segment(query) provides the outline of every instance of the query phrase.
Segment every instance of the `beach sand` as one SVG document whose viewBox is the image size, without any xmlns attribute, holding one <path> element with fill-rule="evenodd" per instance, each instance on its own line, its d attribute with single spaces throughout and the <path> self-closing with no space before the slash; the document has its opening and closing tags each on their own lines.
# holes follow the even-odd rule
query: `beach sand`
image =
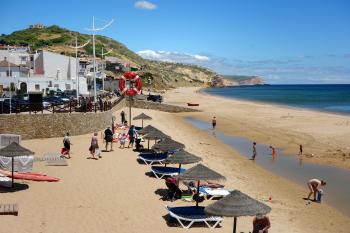
<svg viewBox="0 0 350 233">
<path fill-rule="evenodd" d="M 67 232 L 78 233 L 111 232 L 142 232 L 146 233 L 165 232 L 232 232 L 233 218 L 225 218 L 220 228 L 213 230 L 207 228 L 197 227 L 186 230 L 179 227 L 167 226 L 164 217 L 167 213 L 164 206 L 195 205 L 181 201 L 169 202 L 162 201 L 157 193 L 166 187 L 164 181 L 149 177 L 145 173 L 150 171 L 148 166 L 139 164 L 136 160 L 138 154 L 129 149 L 120 149 L 114 144 L 114 152 L 102 152 L 103 158 L 98 160 L 87 159 L 91 135 L 71 136 L 72 148 L 72 156 L 67 167 L 47 167 L 44 162 L 35 162 L 33 171 L 61 178 L 59 183 L 19 182 L 29 185 L 28 189 L 11 193 L 0 193 L 0 203 L 19 203 L 19 216 L 0 216 L 1 224 L 0 232 L 12 233 L 58 233 Z M 232 129 L 243 129 L 239 133 L 247 136 L 254 135 L 251 131 L 256 132 L 258 142 L 263 141 L 263 128 L 258 129 L 269 122 L 262 122 L 263 118 L 281 119 L 266 133 L 279 132 L 283 135 L 283 129 L 294 128 L 301 135 L 302 128 L 297 123 L 293 124 L 278 115 L 275 109 L 280 109 L 282 115 L 288 115 L 288 111 L 283 113 L 282 108 L 250 103 L 251 112 L 244 123 L 244 117 L 248 108 L 246 102 L 224 100 L 198 94 L 190 94 L 198 89 L 184 88 L 174 90 L 166 94 L 166 100 L 175 104 L 182 105 L 189 100 L 200 103 L 203 112 L 174 114 L 149 110 L 133 109 L 133 115 L 143 112 L 154 118 L 149 123 L 186 145 L 186 150 L 203 158 L 203 164 L 219 172 L 227 178 L 225 185 L 228 189 L 237 189 L 271 206 L 273 211 L 269 215 L 273 226 L 269 232 L 276 233 L 290 232 L 309 233 L 327 232 L 348 233 L 350 228 L 349 219 L 327 205 L 312 203 L 308 206 L 302 198 L 307 194 L 307 189 L 275 175 L 263 169 L 241 156 L 230 147 L 184 121 L 183 116 L 194 116 L 209 122 L 213 114 L 217 115 L 219 129 L 225 132 L 227 125 Z M 41 156 L 46 153 L 58 152 L 62 146 L 62 138 L 24 140 L 22 145 L 36 152 L 36 156 Z M 251 232 L 252 217 L 243 217 L 238 219 L 237 232 Z M 293 119 L 308 119 L 301 114 L 309 111 L 288 110 Z M 316 129 L 315 123 L 311 122 L 310 128 L 306 128 L 306 135 Z M 287 130 L 285 138 L 292 138 L 291 133 Z M 213 201 L 205 201 L 201 204 L 205 206 Z M 119 119 L 119 112 L 115 112 L 117 119 Z M 316 142 L 317 138 L 311 139 L 301 136 Z M 276 138 L 275 145 L 280 146 Z M 274 140 L 271 135 L 267 140 Z M 272 202 L 266 201 L 271 196 Z M 141 125 L 140 121 L 136 121 L 137 125 Z M 334 132 L 332 136 L 340 136 Z M 186 169 L 193 165 L 185 165 Z M 282 144 L 282 138 L 278 136 Z M 296 136 L 294 140 L 300 140 Z M 309 124 L 304 122 L 305 127 Z"/>
</svg>

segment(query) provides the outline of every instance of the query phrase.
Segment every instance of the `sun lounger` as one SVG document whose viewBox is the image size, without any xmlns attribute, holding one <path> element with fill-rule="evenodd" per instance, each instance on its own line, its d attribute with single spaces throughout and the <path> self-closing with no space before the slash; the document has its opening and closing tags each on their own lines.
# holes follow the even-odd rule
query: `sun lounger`
<svg viewBox="0 0 350 233">
<path fill-rule="evenodd" d="M 145 163 L 145 164 L 149 165 L 153 165 L 155 163 L 163 164 L 163 161 L 169 156 L 165 153 L 161 153 L 157 154 L 153 153 L 142 153 L 139 155 L 139 159 Z"/>
<path fill-rule="evenodd" d="M 66 160 L 67 159 L 62 159 L 58 160 L 50 160 L 46 161 L 46 166 L 68 166 L 68 164 Z"/>
<path fill-rule="evenodd" d="M 0 204 L 0 215 L 13 215 L 17 216 L 18 214 L 18 205 L 16 204 Z"/>
<path fill-rule="evenodd" d="M 156 166 L 152 166 L 151 169 L 152 173 L 154 174 L 157 179 L 160 179 L 164 177 L 165 176 L 175 176 L 179 174 L 179 171 L 182 173 L 186 171 L 187 170 L 182 168 L 179 170 L 179 168 L 171 167 Z"/>
<path fill-rule="evenodd" d="M 199 189 L 200 194 L 202 194 L 206 199 L 210 200 L 214 198 L 219 198 L 227 196 L 230 192 L 229 190 L 222 188 L 209 188 L 204 186 L 200 186 Z"/>
<path fill-rule="evenodd" d="M 12 186 L 12 182 L 11 179 L 4 175 L 0 173 L 0 186 L 4 187 L 8 187 L 7 188 Z"/>
<path fill-rule="evenodd" d="M 194 223 L 203 222 L 210 228 L 215 228 L 223 219 L 222 217 L 214 216 L 207 216 L 204 211 L 204 207 L 189 206 L 183 207 L 170 207 L 166 206 L 167 211 L 168 210 L 169 214 L 172 218 L 176 219 L 182 227 L 187 229 L 191 227 Z"/>
</svg>

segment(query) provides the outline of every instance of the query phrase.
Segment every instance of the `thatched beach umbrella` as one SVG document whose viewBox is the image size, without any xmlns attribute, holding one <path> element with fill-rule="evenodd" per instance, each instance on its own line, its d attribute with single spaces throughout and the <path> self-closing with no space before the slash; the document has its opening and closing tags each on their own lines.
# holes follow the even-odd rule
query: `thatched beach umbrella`
<svg viewBox="0 0 350 233">
<path fill-rule="evenodd" d="M 164 160 L 165 164 L 179 164 L 179 171 L 181 171 L 181 164 L 189 164 L 196 163 L 202 160 L 201 158 L 186 151 L 182 149 L 179 149 L 181 150 L 175 152 L 166 159 Z"/>
<path fill-rule="evenodd" d="M 199 164 L 187 170 L 183 173 L 179 175 L 178 174 L 178 179 L 181 180 L 197 180 L 197 194 L 199 197 L 199 192 L 200 180 L 216 181 L 219 180 L 225 180 L 226 178 L 220 174 L 205 166 L 201 164 Z M 198 198 L 196 201 L 196 206 L 198 206 Z"/>
<path fill-rule="evenodd" d="M 174 150 L 176 150 L 185 148 L 185 145 L 181 143 L 171 139 L 172 138 L 165 138 L 151 147 L 153 148 L 151 149 L 158 150 L 166 152 Z"/>
<path fill-rule="evenodd" d="M 149 125 L 145 127 L 138 131 L 139 133 L 146 134 L 153 131 L 160 131 L 160 130 L 156 128 L 151 125 Z"/>
<path fill-rule="evenodd" d="M 167 135 L 163 133 L 163 132 L 156 128 L 150 125 L 149 125 L 144 128 L 138 131 L 140 134 L 144 134 L 146 135 L 142 138 L 148 139 L 148 150 L 149 148 L 149 141 L 152 140 L 157 140 L 168 137 L 169 138 L 171 137 Z"/>
<path fill-rule="evenodd" d="M 143 113 L 141 113 L 141 114 L 133 118 L 133 120 L 142 120 L 142 129 L 143 127 L 143 121 L 146 120 L 151 120 L 153 119 L 149 116 Z"/>
<path fill-rule="evenodd" d="M 12 142 L 11 144 L 1 149 L 0 150 L 0 156 L 9 157 L 13 158 L 12 159 L 12 189 L 14 186 L 14 174 L 13 176 L 14 170 L 14 157 L 23 156 L 33 155 L 35 153 L 21 146 L 16 142 Z"/>
<path fill-rule="evenodd" d="M 225 197 L 214 203 L 210 205 L 205 208 L 205 212 L 210 215 L 219 216 L 234 217 L 234 221 L 233 230 L 234 233 L 236 232 L 237 217 L 244 216 L 254 216 L 258 214 L 262 214 L 264 215 L 270 212 L 271 208 L 263 203 L 258 201 L 239 191 L 235 190 Z"/>
</svg>

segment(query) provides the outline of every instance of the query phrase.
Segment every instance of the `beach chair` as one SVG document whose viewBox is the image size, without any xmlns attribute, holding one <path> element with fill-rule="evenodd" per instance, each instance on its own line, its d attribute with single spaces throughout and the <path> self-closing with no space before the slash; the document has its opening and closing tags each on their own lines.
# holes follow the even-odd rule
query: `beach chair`
<svg viewBox="0 0 350 233">
<path fill-rule="evenodd" d="M 12 187 L 12 180 L 8 177 L 0 173 L 0 186 L 8 188 Z"/>
<path fill-rule="evenodd" d="M 189 228 L 195 223 L 204 223 L 210 228 L 214 228 L 216 227 L 222 222 L 223 218 L 218 216 L 207 216 L 204 211 L 204 207 L 189 206 L 181 207 L 172 207 L 166 206 L 166 210 L 167 209 L 170 216 L 171 217 L 177 220 L 180 225 L 184 228 L 188 229 Z"/>
<path fill-rule="evenodd" d="M 157 179 L 160 179 L 164 177 L 165 176 L 175 176 L 186 171 L 186 169 L 181 168 L 181 169 L 173 167 L 154 166 L 153 166 L 151 166 L 151 170 L 153 174 L 154 174 Z"/>
<path fill-rule="evenodd" d="M 230 192 L 229 190 L 222 188 L 211 188 L 203 186 L 200 186 L 199 189 L 199 193 L 203 195 L 207 200 L 211 200 L 215 198 L 221 198 L 226 196 L 231 193 Z"/>
<path fill-rule="evenodd" d="M 18 216 L 18 205 L 16 204 L 0 204 L 0 215 L 13 215 Z"/>
<path fill-rule="evenodd" d="M 143 153 L 139 154 L 139 159 L 145 163 L 145 164 L 149 165 L 153 165 L 154 163 L 163 164 L 163 161 L 169 156 L 165 153 Z"/>
</svg>

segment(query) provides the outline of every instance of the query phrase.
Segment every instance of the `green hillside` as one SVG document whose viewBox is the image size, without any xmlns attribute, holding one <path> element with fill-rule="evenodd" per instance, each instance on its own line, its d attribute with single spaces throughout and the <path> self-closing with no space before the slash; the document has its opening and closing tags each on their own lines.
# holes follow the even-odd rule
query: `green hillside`
<svg viewBox="0 0 350 233">
<path fill-rule="evenodd" d="M 155 61 L 145 60 L 129 49 L 123 44 L 108 37 L 96 35 L 96 53 L 97 57 L 101 56 L 102 47 L 106 51 L 112 51 L 107 55 L 116 57 L 126 62 L 130 63 L 134 66 L 143 67 L 143 71 L 139 74 L 146 80 L 150 79 L 153 80 L 151 86 L 157 89 L 184 86 L 206 86 L 212 76 L 216 75 L 216 73 L 205 68 L 192 65 Z M 75 56 L 75 50 L 70 47 L 75 45 L 75 37 L 78 36 L 78 44 L 82 44 L 91 39 L 91 35 L 75 32 L 55 25 L 41 29 L 35 28 L 16 31 L 8 35 L 1 34 L 0 39 L 0 44 L 6 44 L 20 46 L 29 46 L 32 51 L 42 49 L 58 53 Z M 79 55 L 92 55 L 92 42 L 89 45 L 79 51 Z M 114 73 L 116 77 L 121 74 Z M 147 87 L 147 82 L 143 82 L 145 83 Z"/>
</svg>

